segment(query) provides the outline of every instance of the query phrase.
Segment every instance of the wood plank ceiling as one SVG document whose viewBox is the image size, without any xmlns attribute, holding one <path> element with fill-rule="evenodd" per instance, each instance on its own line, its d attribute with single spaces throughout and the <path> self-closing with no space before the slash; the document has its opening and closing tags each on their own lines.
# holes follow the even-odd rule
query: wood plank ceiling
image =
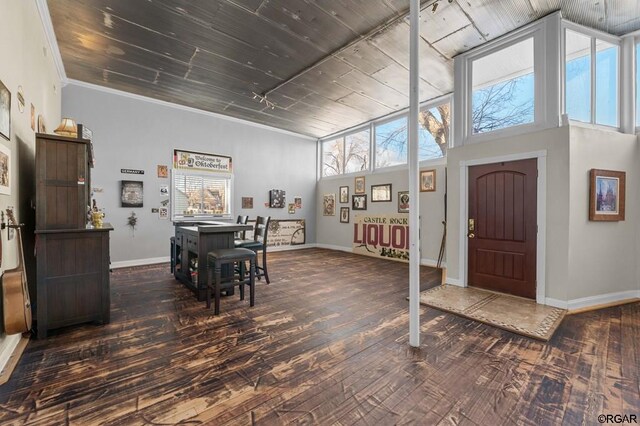
<svg viewBox="0 0 640 426">
<path fill-rule="evenodd" d="M 66 72 L 69 78 L 243 119 L 316 137 L 321 137 L 384 115 L 408 106 L 409 49 L 408 0 L 62 0 L 47 0 Z M 453 57 L 560 8 L 569 20 L 617 34 L 622 34 L 640 28 L 640 3 L 635 0 L 509 0 L 439 0 L 437 10 L 432 12 L 433 0 L 423 1 L 421 52 L 422 101 L 453 91 Z M 254 97 L 253 93 L 266 94 L 275 107 L 271 109 Z"/>
</svg>

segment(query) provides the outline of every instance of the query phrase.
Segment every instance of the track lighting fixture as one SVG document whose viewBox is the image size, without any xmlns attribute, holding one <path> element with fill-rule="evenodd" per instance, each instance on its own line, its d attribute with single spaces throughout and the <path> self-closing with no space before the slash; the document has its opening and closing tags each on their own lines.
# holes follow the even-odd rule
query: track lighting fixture
<svg viewBox="0 0 640 426">
<path fill-rule="evenodd" d="M 273 108 L 274 110 L 276 105 L 272 102 L 267 99 L 266 95 L 263 95 L 252 92 L 254 101 L 259 99 L 259 103 L 263 103 L 269 108 L 273 110 Z"/>
</svg>

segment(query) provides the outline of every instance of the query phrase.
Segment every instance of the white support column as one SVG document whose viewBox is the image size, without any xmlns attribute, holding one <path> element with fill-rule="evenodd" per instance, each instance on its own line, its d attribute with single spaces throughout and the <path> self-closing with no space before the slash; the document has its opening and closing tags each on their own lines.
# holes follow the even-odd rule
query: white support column
<svg viewBox="0 0 640 426">
<path fill-rule="evenodd" d="M 418 190 L 419 176 L 418 144 L 419 84 L 419 44 L 420 34 L 419 30 L 420 0 L 410 0 L 410 89 L 409 138 L 408 162 L 409 166 L 408 174 L 410 203 L 409 220 L 410 236 L 409 249 L 409 344 L 413 347 L 420 347 L 420 311 L 419 307 L 420 289 L 420 253 L 419 246 L 420 242 L 419 223 L 419 194 Z"/>
</svg>

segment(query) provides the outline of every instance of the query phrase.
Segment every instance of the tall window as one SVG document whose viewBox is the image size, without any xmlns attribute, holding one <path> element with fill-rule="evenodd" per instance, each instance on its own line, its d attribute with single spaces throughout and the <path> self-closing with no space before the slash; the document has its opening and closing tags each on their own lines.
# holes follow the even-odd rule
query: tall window
<svg viewBox="0 0 640 426">
<path fill-rule="evenodd" d="M 420 112 L 419 119 L 420 123 L 419 130 L 419 159 L 420 161 L 445 157 L 449 141 L 450 123 L 451 115 L 449 102 L 432 108 L 424 109 Z"/>
<path fill-rule="evenodd" d="M 231 178 L 228 174 L 220 175 L 213 173 L 200 174 L 200 173 L 178 171 L 174 169 L 172 177 L 173 183 L 172 205 L 173 209 L 173 220 L 204 219 L 208 218 L 231 217 Z"/>
<path fill-rule="evenodd" d="M 367 129 L 338 138 L 322 142 L 322 156 L 323 160 L 322 175 L 324 177 L 357 172 L 368 170 L 370 158 L 369 148 L 370 142 L 370 131 L 368 127 Z"/>
<path fill-rule="evenodd" d="M 401 117 L 385 123 L 375 125 L 375 167 L 380 168 L 403 164 L 407 164 L 407 148 L 408 144 L 407 123 L 407 115 Z"/>
<path fill-rule="evenodd" d="M 531 37 L 473 61 L 472 65 L 471 122 L 471 134 L 478 134 L 534 122 L 535 91 L 534 82 L 534 38 Z"/>
<path fill-rule="evenodd" d="M 568 29 L 565 34 L 565 113 L 573 120 L 615 127 L 619 127 L 619 46 L 615 44 Z"/>
</svg>

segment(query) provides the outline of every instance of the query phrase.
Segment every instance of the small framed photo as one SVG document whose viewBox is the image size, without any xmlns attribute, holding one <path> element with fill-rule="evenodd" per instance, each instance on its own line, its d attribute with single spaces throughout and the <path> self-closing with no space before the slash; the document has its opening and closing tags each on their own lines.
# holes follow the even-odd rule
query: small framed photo
<svg viewBox="0 0 640 426">
<path fill-rule="evenodd" d="M 11 94 L 7 87 L 0 80 L 0 136 L 4 137 L 5 139 L 10 140 L 11 130 Z"/>
<path fill-rule="evenodd" d="M 594 221 L 625 221 L 625 200 L 626 172 L 595 169 L 590 169 L 590 201 L 589 220 Z"/>
<path fill-rule="evenodd" d="M 341 207 L 340 210 L 340 223 L 349 223 L 350 210 L 349 207 Z"/>
<path fill-rule="evenodd" d="M 253 197 L 242 197 L 242 204 L 241 204 L 243 209 L 253 209 Z"/>
<path fill-rule="evenodd" d="M 409 211 L 409 192 L 407 191 L 401 191 L 399 192 L 398 193 L 398 213 L 408 213 Z"/>
<path fill-rule="evenodd" d="M 160 178 L 168 178 L 168 166 L 166 165 L 157 165 L 157 177 Z"/>
<path fill-rule="evenodd" d="M 436 191 L 436 170 L 425 170 L 420 172 L 420 192 L 432 192 Z"/>
<path fill-rule="evenodd" d="M 324 194 L 323 199 L 323 216 L 335 216 L 335 194 Z"/>
<path fill-rule="evenodd" d="M 367 210 L 367 195 L 365 194 L 363 195 L 353 195 L 352 198 L 352 210 Z"/>
<path fill-rule="evenodd" d="M 392 198 L 391 192 L 392 190 L 392 184 L 382 184 L 380 185 L 371 185 L 371 194 L 372 202 L 390 202 Z"/>
<path fill-rule="evenodd" d="M 359 176 L 361 177 L 355 177 L 355 184 L 354 193 L 357 194 L 366 194 L 365 181 L 365 177 L 363 176 Z"/>
<path fill-rule="evenodd" d="M 349 187 L 347 186 L 340 186 L 339 189 L 339 202 L 342 203 L 348 203 L 349 201 Z"/>
<path fill-rule="evenodd" d="M 286 195 L 284 190 L 273 189 L 269 191 L 269 208 L 285 208 Z"/>
<path fill-rule="evenodd" d="M 161 185 L 159 186 L 160 190 L 160 195 L 163 196 L 169 196 L 169 185 Z"/>
<path fill-rule="evenodd" d="M 291 214 L 295 214 L 296 210 L 295 203 L 289 203 L 288 206 L 288 213 Z"/>
<path fill-rule="evenodd" d="M 301 209 L 302 207 L 302 198 L 301 196 L 298 196 L 294 197 L 294 204 L 296 209 Z"/>
<path fill-rule="evenodd" d="M 143 181 L 125 181 L 124 179 L 121 183 L 121 207 L 131 207 L 136 208 L 143 207 Z"/>
<path fill-rule="evenodd" d="M 10 149 L 6 146 L 0 142 L 0 194 L 11 195 L 11 153 Z"/>
</svg>

